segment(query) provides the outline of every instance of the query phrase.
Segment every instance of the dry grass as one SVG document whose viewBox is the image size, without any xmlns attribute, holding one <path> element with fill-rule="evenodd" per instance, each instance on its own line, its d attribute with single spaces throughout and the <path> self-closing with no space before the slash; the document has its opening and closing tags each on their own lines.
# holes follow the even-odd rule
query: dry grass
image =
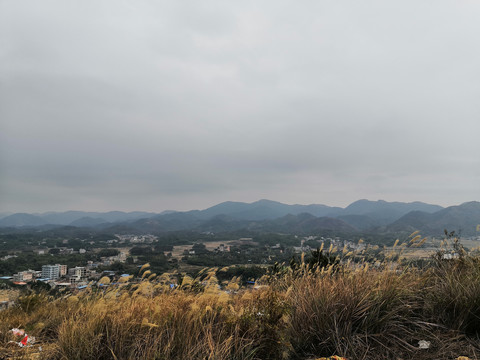
<svg viewBox="0 0 480 360">
<path fill-rule="evenodd" d="M 113 286 L 106 290 L 92 288 L 80 295 L 54 299 L 44 294 L 33 294 L 19 298 L 17 307 L 0 312 L 0 354 L 5 358 L 30 358 L 26 350 L 14 354 L 4 346 L 11 339 L 10 328 L 21 327 L 36 338 L 45 350 L 35 353 L 37 358 L 52 359 L 249 359 L 279 359 L 312 358 L 337 354 L 351 359 L 453 359 L 461 355 L 476 359 L 480 352 L 480 260 L 472 256 L 464 256 L 456 260 L 443 261 L 439 257 L 430 269 L 396 268 L 385 262 L 381 267 L 334 265 L 321 269 L 310 268 L 303 263 L 295 270 L 288 268 L 263 278 L 261 289 L 238 289 L 238 278 L 223 286 L 231 292 L 221 291 L 215 274 L 218 269 L 207 269 L 197 278 L 184 277 L 181 287 L 170 290 L 168 273 L 158 277 L 144 269 L 141 283 Z M 430 349 L 418 349 L 418 340 L 431 341 Z"/>
<path fill-rule="evenodd" d="M 289 293 L 293 311 L 291 331 L 295 347 L 300 354 L 308 353 L 325 356 L 337 353 L 342 356 L 353 357 L 373 351 L 383 357 L 387 356 L 390 348 L 395 349 L 412 350 L 409 340 L 418 339 L 418 335 L 426 330 L 419 317 L 420 305 L 418 290 L 422 287 L 422 279 L 414 272 L 406 272 L 398 274 L 394 271 L 385 270 L 383 271 L 355 271 L 344 273 L 336 273 L 331 276 L 312 277 L 307 275 L 295 281 Z"/>
<path fill-rule="evenodd" d="M 0 290 L 0 302 L 7 301 L 15 300 L 18 298 L 20 291 L 18 290 L 17 290 L 4 289 Z"/>
</svg>

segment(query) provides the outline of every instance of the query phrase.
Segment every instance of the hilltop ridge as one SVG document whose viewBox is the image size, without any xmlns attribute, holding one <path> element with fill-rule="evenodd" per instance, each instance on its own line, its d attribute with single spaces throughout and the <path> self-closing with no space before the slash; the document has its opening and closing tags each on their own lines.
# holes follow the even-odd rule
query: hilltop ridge
<svg viewBox="0 0 480 360">
<path fill-rule="evenodd" d="M 322 204 L 292 205 L 266 199 L 262 199 L 251 203 L 228 201 L 200 210 L 180 211 L 166 211 L 159 213 L 135 211 L 131 212 L 112 211 L 108 212 L 85 212 L 81 211 L 51 212 L 40 214 L 17 213 L 0 218 L 0 228 L 17 228 L 63 226 L 102 228 L 120 228 L 160 232 L 186 230 L 211 231 L 233 231 L 243 229 L 258 231 L 296 232 L 305 233 L 313 231 L 327 230 L 351 233 L 358 231 L 366 231 L 382 233 L 419 230 L 426 234 L 441 234 L 444 228 L 460 231 L 463 235 L 475 235 L 477 226 L 480 222 L 480 202 L 473 201 L 445 208 L 440 206 L 421 202 L 389 202 L 382 200 L 373 201 L 365 199 L 357 200 L 344 208 L 330 206 Z M 300 214 L 308 214 L 313 217 L 308 222 L 300 218 Z M 291 216 L 288 222 L 285 222 L 286 216 Z"/>
</svg>

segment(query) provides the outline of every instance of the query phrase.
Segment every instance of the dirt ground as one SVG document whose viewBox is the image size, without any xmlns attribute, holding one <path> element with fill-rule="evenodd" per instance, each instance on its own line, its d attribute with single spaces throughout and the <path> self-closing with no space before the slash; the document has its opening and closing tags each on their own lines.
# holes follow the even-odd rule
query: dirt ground
<svg viewBox="0 0 480 360">
<path fill-rule="evenodd" d="M 7 301 L 15 300 L 19 295 L 19 291 L 17 290 L 0 290 L 0 302 Z"/>
<path fill-rule="evenodd" d="M 226 241 L 220 241 L 206 242 L 203 244 L 207 247 L 205 248 L 209 251 L 213 251 L 216 247 L 217 249 L 222 243 L 226 246 L 232 245 L 239 242 L 237 241 L 239 240 L 228 240 Z M 177 246 L 174 246 L 172 253 L 172 257 L 174 258 L 181 259 L 183 256 L 183 252 L 186 250 L 190 250 L 192 247 L 192 245 L 181 245 Z"/>
</svg>

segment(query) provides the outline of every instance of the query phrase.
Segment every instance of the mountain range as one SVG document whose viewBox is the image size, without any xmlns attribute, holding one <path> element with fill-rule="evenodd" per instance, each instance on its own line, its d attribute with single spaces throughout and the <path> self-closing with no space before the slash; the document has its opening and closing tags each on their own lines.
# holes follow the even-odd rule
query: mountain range
<svg viewBox="0 0 480 360">
<path fill-rule="evenodd" d="M 194 210 L 183 212 L 166 211 L 162 213 L 140 212 L 92 212 L 72 211 L 57 213 L 32 214 L 18 213 L 0 218 L 0 227 L 39 227 L 49 225 L 65 225 L 86 228 L 118 229 L 157 232 L 188 230 L 217 232 L 242 230 L 302 233 L 312 233 L 323 231 L 350 233 L 362 231 L 375 232 L 396 232 L 420 230 L 423 234 L 440 235 L 444 229 L 460 231 L 465 235 L 476 235 L 477 224 L 480 224 L 480 203 L 475 201 L 445 208 L 435 205 L 418 202 L 405 203 L 401 202 L 373 201 L 361 199 L 344 208 L 327 206 L 321 204 L 299 205 L 289 205 L 269 200 L 260 200 L 252 203 L 236 202 L 224 202 L 203 210 Z"/>
<path fill-rule="evenodd" d="M 16 213 L 11 215 L 0 218 L 0 227 L 14 227 L 35 226 L 48 225 L 46 224 L 57 225 L 88 226 L 93 224 L 97 225 L 101 223 L 113 223 L 140 219 L 158 215 L 157 213 L 141 212 L 128 212 L 114 211 L 101 213 L 101 212 L 68 211 L 66 212 L 50 212 L 39 214 Z"/>
</svg>

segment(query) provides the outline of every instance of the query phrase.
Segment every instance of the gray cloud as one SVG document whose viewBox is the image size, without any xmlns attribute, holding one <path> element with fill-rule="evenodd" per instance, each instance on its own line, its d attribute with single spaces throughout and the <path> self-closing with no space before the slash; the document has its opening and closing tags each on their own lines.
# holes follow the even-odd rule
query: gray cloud
<svg viewBox="0 0 480 360">
<path fill-rule="evenodd" d="M 388 3 L 378 0 L 359 3 L 354 1 L 259 2 L 230 3 L 210 1 L 181 3 L 161 1 L 68 1 L 0 1 L 0 197 L 0 211 L 89 210 L 150 210 L 202 208 L 224 200 L 252 201 L 264 197 L 292 203 L 324 203 L 343 206 L 359 198 L 407 201 L 419 200 L 447 205 L 480 198 L 480 175 L 479 144 L 480 46 L 478 42 L 480 5 L 472 1 L 407 1 Z"/>
</svg>

